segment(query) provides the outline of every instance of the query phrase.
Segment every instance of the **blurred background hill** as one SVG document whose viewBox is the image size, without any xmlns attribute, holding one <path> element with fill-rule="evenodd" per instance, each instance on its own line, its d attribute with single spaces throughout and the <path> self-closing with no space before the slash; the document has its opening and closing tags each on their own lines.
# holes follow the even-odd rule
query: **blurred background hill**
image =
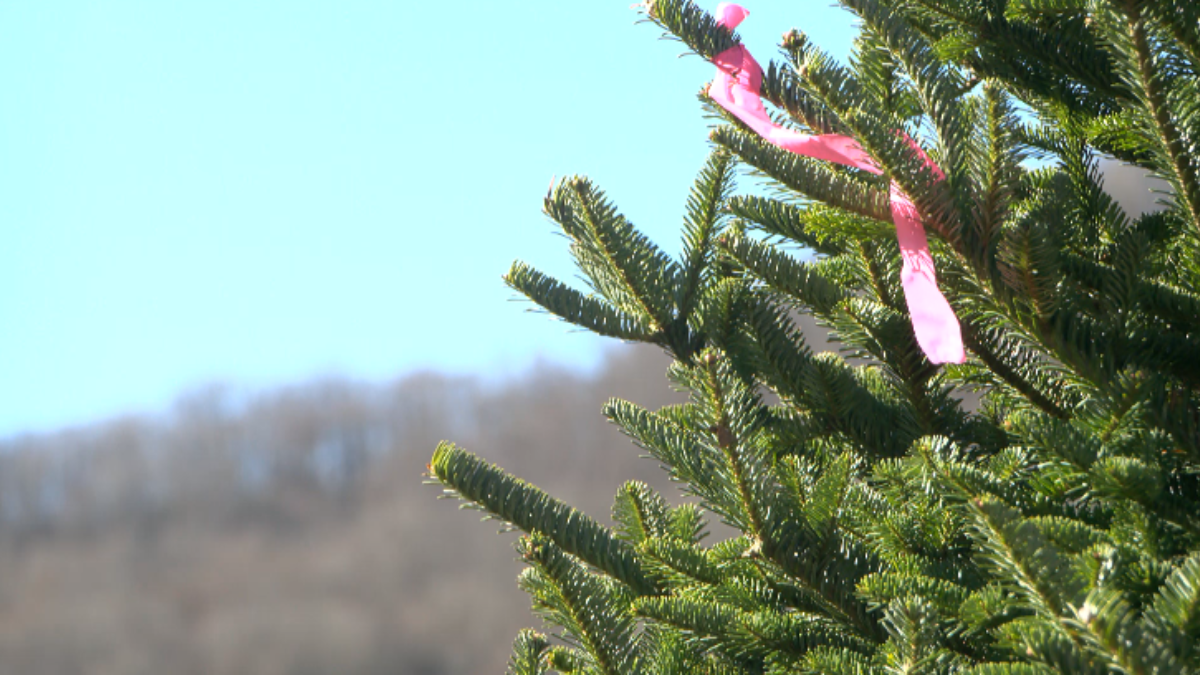
<svg viewBox="0 0 1200 675">
<path fill-rule="evenodd" d="M 118 419 L 58 433 L 22 436 L 0 443 L 0 673 L 31 675 L 148 675 L 152 674 L 341 675 L 502 673 L 515 631 L 536 623 L 515 584 L 514 535 L 488 536 L 498 525 L 458 511 L 456 501 L 436 501 L 440 489 L 420 482 L 425 463 L 438 441 L 449 437 L 604 520 L 618 485 L 637 477 L 670 491 L 661 471 L 601 417 L 601 404 L 613 395 L 656 407 L 679 399 L 665 378 L 666 358 L 654 350 L 628 348 L 610 350 L 592 376 L 542 362 L 520 377 L 498 383 L 425 371 L 382 385 L 334 378 L 248 396 L 214 385 L 181 397 L 167 415 Z"/>
</svg>

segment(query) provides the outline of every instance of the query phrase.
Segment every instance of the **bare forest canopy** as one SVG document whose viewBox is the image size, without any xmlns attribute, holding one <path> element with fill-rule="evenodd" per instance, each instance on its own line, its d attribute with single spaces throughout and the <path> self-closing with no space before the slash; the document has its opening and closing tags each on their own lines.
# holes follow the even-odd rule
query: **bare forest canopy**
<svg viewBox="0 0 1200 675">
<path fill-rule="evenodd" d="M 589 377 L 558 366 L 541 365 L 515 381 L 497 385 L 434 373 L 413 374 L 386 386 L 326 380 L 237 402 L 219 387 L 202 390 L 180 400 L 171 414 L 161 419 L 120 419 L 90 428 L 0 442 L 0 672 L 27 675 L 140 675 L 145 674 L 346 675 L 502 672 L 515 630 L 536 623 L 514 582 L 519 567 L 506 537 L 479 536 L 498 527 L 457 511 L 458 501 L 436 500 L 441 488 L 421 484 L 425 461 L 439 440 L 450 437 L 579 505 L 607 523 L 611 498 L 622 481 L 636 477 L 669 489 L 660 470 L 599 414 L 604 400 L 617 395 L 654 408 L 681 399 L 664 377 L 668 361 L 654 350 L 626 348 L 611 351 L 597 374 Z"/>
</svg>

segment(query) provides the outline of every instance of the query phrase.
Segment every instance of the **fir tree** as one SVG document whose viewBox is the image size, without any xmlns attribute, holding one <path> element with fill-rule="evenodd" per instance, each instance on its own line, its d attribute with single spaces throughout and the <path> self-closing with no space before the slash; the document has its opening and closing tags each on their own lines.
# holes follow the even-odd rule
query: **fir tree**
<svg viewBox="0 0 1200 675">
<path fill-rule="evenodd" d="M 528 631 L 517 637 L 510 673 L 631 673 L 1198 673 L 1200 668 L 1200 201 L 1196 145 L 1200 140 L 1200 7 L 1190 0 L 841 0 L 862 22 L 850 65 L 839 65 L 797 31 L 784 36 L 780 59 L 768 67 L 761 94 L 797 129 L 855 136 L 885 171 L 880 177 L 799 157 L 766 143 L 700 96 L 726 122 L 712 130 L 713 149 L 685 207 L 682 256 L 673 259 L 640 234 L 587 178 L 565 178 L 545 198 L 545 212 L 561 227 L 590 289 L 579 291 L 517 262 L 506 283 L 557 317 L 609 337 L 658 345 L 675 358 L 668 377 L 691 394 L 689 403 L 654 411 L 613 399 L 603 412 L 668 471 L 695 503 L 673 506 L 644 484 L 626 483 L 615 497 L 613 530 L 450 443 L 437 448 L 428 471 L 449 493 L 526 533 L 517 548 L 527 567 L 519 581 L 559 640 Z M 898 280 L 899 255 L 886 204 L 892 178 L 913 197 L 930 232 L 941 285 L 961 320 L 970 358 L 963 365 L 932 366 L 913 338 Z M 709 60 L 739 39 L 690 1 L 654 0 L 640 7 L 647 18 Z M 1147 168 L 1166 181 L 1162 212 L 1128 215 L 1104 192 L 1096 165 L 1102 152 Z M 808 312 L 833 331 L 841 353 L 813 353 L 793 319 Z M 903 129 L 918 141 L 947 174 L 931 182 L 894 131 Z M 778 197 L 738 196 L 733 179 L 742 168 L 771 181 Z M 731 524 L 739 537 L 702 544 L 709 516 Z M 970 410 L 959 400 L 964 389 L 977 391 L 981 402 Z"/>
</svg>

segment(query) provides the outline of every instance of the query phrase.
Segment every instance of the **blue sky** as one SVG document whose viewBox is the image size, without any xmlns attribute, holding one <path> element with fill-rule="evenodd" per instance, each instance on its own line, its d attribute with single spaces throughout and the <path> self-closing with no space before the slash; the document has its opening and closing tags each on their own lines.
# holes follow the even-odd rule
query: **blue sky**
<svg viewBox="0 0 1200 675">
<path fill-rule="evenodd" d="M 517 257 L 564 278 L 573 278 L 563 241 L 539 210 L 552 175 L 588 173 L 653 240 L 674 253 L 686 191 L 706 152 L 706 123 L 694 96 L 712 69 L 646 25 L 637 26 L 628 0 L 489 2 L 427 3 L 368 1 L 317 2 L 120 0 L 60 2 L 47 0 L 0 4 L 0 233 L 0 437 L 85 422 L 120 413 L 160 409 L 188 388 L 217 380 L 255 389 L 333 373 L 379 381 L 419 368 L 508 375 L 541 358 L 590 367 L 606 343 L 523 309 L 499 277 Z M 740 32 L 764 63 L 783 31 L 796 25 L 835 55 L 845 56 L 852 33 L 850 15 L 823 2 L 761 0 Z"/>
</svg>

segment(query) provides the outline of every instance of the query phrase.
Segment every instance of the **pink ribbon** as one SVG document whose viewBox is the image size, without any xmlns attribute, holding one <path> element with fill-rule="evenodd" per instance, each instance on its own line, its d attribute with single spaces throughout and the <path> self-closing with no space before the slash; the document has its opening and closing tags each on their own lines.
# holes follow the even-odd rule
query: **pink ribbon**
<svg viewBox="0 0 1200 675">
<path fill-rule="evenodd" d="M 890 206 L 902 257 L 901 282 L 917 342 L 932 363 L 963 363 L 965 358 L 960 325 L 951 307 L 937 287 L 935 270 L 924 229 L 913 201 L 892 181 L 890 185 Z M 796 154 L 833 162 L 878 174 L 883 172 L 855 139 L 836 134 L 811 135 L 778 126 L 768 116 L 760 96 L 763 74 L 761 67 L 743 45 L 738 44 L 718 54 L 713 60 L 718 69 L 709 91 L 710 97 L 768 142 Z M 717 23 L 732 30 L 748 15 L 748 11 L 737 4 L 721 3 L 717 9 Z M 912 138 L 904 134 L 908 143 L 940 181 L 945 175 Z"/>
</svg>

